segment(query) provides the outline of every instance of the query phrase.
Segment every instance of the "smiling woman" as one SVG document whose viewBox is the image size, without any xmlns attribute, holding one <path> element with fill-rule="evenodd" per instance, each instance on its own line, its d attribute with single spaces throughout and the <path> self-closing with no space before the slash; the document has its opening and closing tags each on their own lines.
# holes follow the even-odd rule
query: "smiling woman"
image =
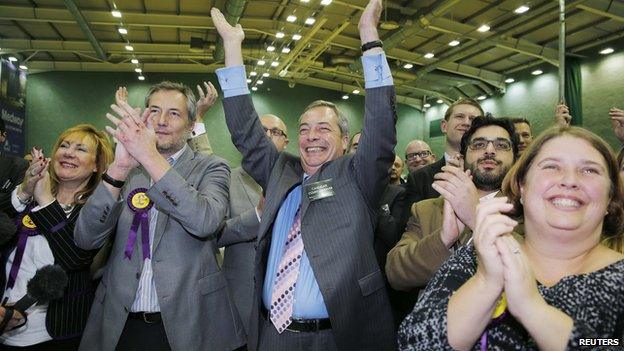
<svg viewBox="0 0 624 351">
<path fill-rule="evenodd" d="M 461 248 L 443 265 L 430 282 L 414 310 L 402 324 L 398 336 L 400 349 L 501 349 L 552 350 L 577 349 L 591 340 L 604 339 L 618 343 L 623 334 L 624 301 L 621 297 L 624 293 L 624 256 L 601 244 L 603 237 L 621 237 L 624 214 L 624 196 L 618 166 L 610 148 L 600 137 L 580 128 L 549 129 L 535 140 L 507 174 L 502 190 L 510 198 L 500 197 L 478 204 L 472 245 Z M 524 237 L 512 236 L 511 232 L 518 223 L 504 213 L 511 213 L 524 222 Z"/>
<path fill-rule="evenodd" d="M 64 131 L 54 145 L 51 159 L 45 158 L 42 150 L 33 149 L 32 154 L 33 159 L 22 183 L 12 193 L 12 203 L 19 225 L 17 239 L 0 248 L 4 253 L 5 266 L 0 275 L 0 286 L 4 286 L 2 305 L 11 306 L 26 293 L 28 283 L 38 269 L 49 264 L 57 264 L 66 271 L 69 281 L 66 291 L 60 299 L 32 307 L 25 311 L 28 321 L 21 327 L 6 332 L 0 336 L 3 351 L 36 345 L 56 350 L 76 350 L 84 328 L 93 297 L 89 271 L 95 252 L 83 250 L 76 246 L 73 239 L 73 229 L 81 207 L 100 182 L 105 169 L 112 159 L 112 150 L 105 133 L 97 130 L 91 125 L 81 124 Z M 12 307 L 0 307 L 0 316 L 3 309 Z"/>
</svg>

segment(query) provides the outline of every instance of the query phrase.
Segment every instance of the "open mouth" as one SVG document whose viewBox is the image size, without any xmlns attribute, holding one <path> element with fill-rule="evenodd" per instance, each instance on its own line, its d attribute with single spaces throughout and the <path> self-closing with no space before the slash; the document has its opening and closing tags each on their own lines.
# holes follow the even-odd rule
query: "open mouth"
<svg viewBox="0 0 624 351">
<path fill-rule="evenodd" d="M 566 197 L 556 196 L 549 199 L 549 202 L 555 207 L 559 209 L 566 210 L 574 210 L 580 208 L 584 203 L 580 199 L 573 197 Z"/>
<path fill-rule="evenodd" d="M 308 153 L 319 153 L 324 151 L 327 149 L 324 147 L 316 146 L 314 147 L 309 147 L 305 148 L 305 152 Z"/>
<path fill-rule="evenodd" d="M 66 168 L 74 169 L 79 167 L 78 166 L 72 163 L 66 162 L 60 162 L 61 167 Z"/>
</svg>

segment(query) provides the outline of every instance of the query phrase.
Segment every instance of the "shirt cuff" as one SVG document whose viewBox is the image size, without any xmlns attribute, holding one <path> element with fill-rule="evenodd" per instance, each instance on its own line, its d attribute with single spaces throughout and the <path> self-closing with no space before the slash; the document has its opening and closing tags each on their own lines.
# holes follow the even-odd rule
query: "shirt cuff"
<svg viewBox="0 0 624 351">
<path fill-rule="evenodd" d="M 261 222 L 261 216 L 258 210 L 257 206 L 254 207 L 254 208 L 256 216 L 258 220 L 258 222 Z"/>
<path fill-rule="evenodd" d="M 236 96 L 250 94 L 246 80 L 247 78 L 245 68 L 242 64 L 238 66 L 234 66 L 216 69 L 216 71 L 221 89 L 225 98 Z"/>
<path fill-rule="evenodd" d="M 192 131 L 192 136 L 193 138 L 203 134 L 207 132 L 206 131 L 205 124 L 202 122 L 196 122 Z"/>
<path fill-rule="evenodd" d="M 54 200 L 53 200 L 48 203 L 43 205 L 39 205 L 32 208 L 31 212 L 36 212 L 54 203 Z"/>
<path fill-rule="evenodd" d="M 11 203 L 14 209 L 18 212 L 22 212 L 26 209 L 26 205 L 20 202 L 17 196 L 17 187 L 12 191 L 11 196 Z"/>
<path fill-rule="evenodd" d="M 389 66 L 386 58 L 385 53 L 377 53 L 379 54 L 367 55 L 362 56 L 362 62 L 366 89 L 393 85 L 393 80 Z"/>
</svg>

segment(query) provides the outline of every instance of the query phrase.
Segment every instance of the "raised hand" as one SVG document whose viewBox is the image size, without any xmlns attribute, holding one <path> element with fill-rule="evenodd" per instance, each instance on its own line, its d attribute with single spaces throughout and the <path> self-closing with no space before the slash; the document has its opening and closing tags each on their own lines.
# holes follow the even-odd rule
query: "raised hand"
<svg viewBox="0 0 624 351">
<path fill-rule="evenodd" d="M 478 193 L 476 187 L 473 182 L 469 170 L 464 171 L 460 168 L 453 165 L 454 164 L 459 165 L 460 160 L 453 160 L 450 164 L 443 167 L 441 172 L 434 175 L 434 181 L 432 185 L 433 189 L 437 191 L 449 202 L 458 218 L 466 225 L 470 228 L 474 230 L 475 222 L 475 212 L 479 199 Z"/>
<path fill-rule="evenodd" d="M 50 163 L 50 159 L 46 159 L 47 161 L 45 168 L 42 171 L 42 178 L 35 184 L 34 191 L 33 195 L 36 202 L 40 205 L 46 205 L 50 203 L 55 199 L 52 193 L 51 178 L 48 170 Z"/>
<path fill-rule="evenodd" d="M 216 101 L 218 97 L 218 93 L 212 83 L 208 82 L 209 83 L 203 82 L 206 91 L 205 94 L 200 85 L 197 86 L 198 93 L 200 97 L 197 101 L 196 106 L 196 111 L 195 122 L 201 122 L 204 114 L 213 106 Z"/>
<path fill-rule="evenodd" d="M 623 110 L 614 107 L 609 110 L 609 116 L 611 120 L 611 124 L 615 134 L 619 141 L 624 145 L 624 110 Z"/>
<path fill-rule="evenodd" d="M 225 60 L 225 66 L 227 67 L 243 65 L 242 49 L 241 45 L 244 38 L 244 33 L 242 28 L 239 23 L 235 26 L 231 26 L 226 20 L 221 11 L 213 7 L 211 10 L 211 16 L 216 29 L 223 40 L 223 44 Z"/>
<path fill-rule="evenodd" d="M 379 40 L 379 37 L 377 29 L 379 23 L 380 17 L 382 10 L 382 4 L 381 0 L 370 0 L 363 12 L 358 23 L 358 27 L 362 44 L 364 44 L 372 41 Z M 380 50 L 382 49 L 376 48 Z"/>
<path fill-rule="evenodd" d="M 36 183 L 45 176 L 44 171 L 47 167 L 49 160 L 44 157 L 42 150 L 33 147 L 31 151 L 32 160 L 25 174 L 24 179 L 20 187 L 18 187 L 18 192 L 17 194 L 20 199 L 24 199 L 32 197 L 34 193 Z"/>
<path fill-rule="evenodd" d="M 119 106 L 123 103 L 127 103 L 128 101 L 128 93 L 126 87 L 119 87 L 115 94 L 115 101 L 118 106 Z"/>
<path fill-rule="evenodd" d="M 149 112 L 147 108 L 141 116 L 140 109 L 134 109 L 125 102 L 120 102 L 120 105 L 111 105 L 112 109 L 121 119 L 110 113 L 106 115 L 111 122 L 117 126 L 116 130 L 106 125 L 106 130 L 114 137 L 117 142 L 115 153 L 115 159 L 113 163 L 118 167 L 128 172 L 139 164 L 141 158 L 145 158 L 150 157 L 152 151 L 156 151 L 156 137 L 152 127 L 148 128 L 145 123 L 149 123 L 147 116 Z"/>
<path fill-rule="evenodd" d="M 502 290 L 504 286 L 504 273 L 502 261 L 496 242 L 501 236 L 511 233 L 518 222 L 501 213 L 509 212 L 513 209 L 513 205 L 507 202 L 507 197 L 496 197 L 483 202 L 477 205 L 476 216 L 476 223 L 473 235 L 473 241 L 477 252 L 478 260 L 478 266 L 475 276 L 482 280 L 487 284 L 494 288 Z"/>
<path fill-rule="evenodd" d="M 566 105 L 562 102 L 561 102 L 556 106 L 555 113 L 555 124 L 556 124 L 561 127 L 569 126 L 571 122 L 572 117 L 570 114 L 568 106 Z"/>
</svg>

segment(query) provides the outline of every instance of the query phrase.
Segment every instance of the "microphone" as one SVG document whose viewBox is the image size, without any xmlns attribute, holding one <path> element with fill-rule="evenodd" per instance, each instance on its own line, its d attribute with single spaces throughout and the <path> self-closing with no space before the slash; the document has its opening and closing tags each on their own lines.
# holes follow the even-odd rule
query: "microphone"
<svg viewBox="0 0 624 351">
<path fill-rule="evenodd" d="M 9 217 L 6 213 L 0 212 L 0 246 L 10 241 L 16 233 L 17 228 L 13 221 Z"/>
<path fill-rule="evenodd" d="M 12 308 L 24 314 L 25 310 L 36 304 L 43 304 L 62 297 L 68 282 L 68 278 L 66 273 L 59 265 L 47 265 L 37 270 L 33 278 L 28 281 L 27 286 L 27 294 L 15 303 Z"/>
<path fill-rule="evenodd" d="M 12 328 L 18 328 L 24 325 L 27 320 L 27 315 L 25 311 L 32 306 L 36 304 L 43 304 L 62 297 L 68 282 L 68 278 L 66 273 L 59 265 L 47 265 L 37 270 L 33 278 L 30 279 L 27 284 L 27 294 L 11 306 L 3 306 L 5 310 L 4 318 L 0 322 L 0 334 L 4 333 L 10 321 L 13 317 L 15 311 L 19 311 L 25 320 L 19 325 Z"/>
</svg>

